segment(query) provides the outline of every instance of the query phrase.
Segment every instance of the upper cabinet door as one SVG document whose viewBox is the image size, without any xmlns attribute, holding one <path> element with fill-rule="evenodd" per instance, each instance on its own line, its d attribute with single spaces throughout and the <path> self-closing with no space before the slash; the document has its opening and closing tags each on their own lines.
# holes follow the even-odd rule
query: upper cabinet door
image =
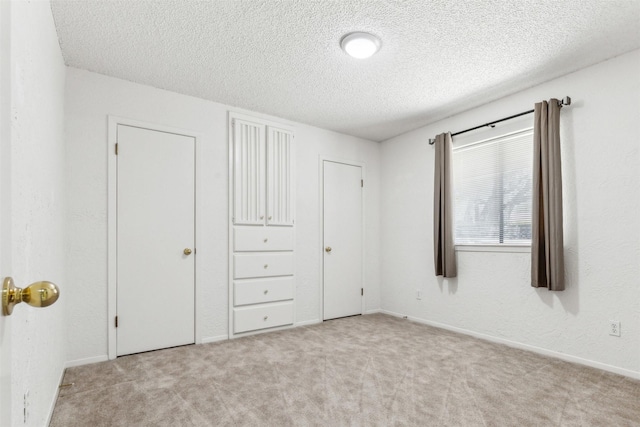
<svg viewBox="0 0 640 427">
<path fill-rule="evenodd" d="M 233 134 L 234 200 L 234 223 L 248 225 L 263 225 L 265 221 L 265 139 L 266 125 L 243 120 L 235 118 L 233 122 Z"/>
<path fill-rule="evenodd" d="M 292 226 L 294 221 L 293 202 L 292 156 L 293 154 L 293 133 L 289 131 L 268 126 L 267 131 L 267 225 Z"/>
</svg>

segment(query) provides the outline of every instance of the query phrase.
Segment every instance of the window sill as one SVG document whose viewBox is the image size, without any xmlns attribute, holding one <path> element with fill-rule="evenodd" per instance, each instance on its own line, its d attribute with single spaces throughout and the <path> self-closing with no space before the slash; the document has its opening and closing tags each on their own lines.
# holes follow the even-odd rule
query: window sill
<svg viewBox="0 0 640 427">
<path fill-rule="evenodd" d="M 463 245 L 459 244 L 454 246 L 457 252 L 495 252 L 518 253 L 530 253 L 531 249 L 530 245 L 475 245 L 465 244 Z"/>
</svg>

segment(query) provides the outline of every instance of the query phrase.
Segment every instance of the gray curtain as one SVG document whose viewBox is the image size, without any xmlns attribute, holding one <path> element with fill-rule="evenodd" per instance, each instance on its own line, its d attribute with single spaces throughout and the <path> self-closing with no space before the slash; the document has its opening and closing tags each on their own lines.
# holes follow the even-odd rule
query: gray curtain
<svg viewBox="0 0 640 427">
<path fill-rule="evenodd" d="M 453 229 L 452 192 L 452 175 L 451 171 L 452 143 L 451 133 L 444 133 L 436 136 L 435 143 L 434 210 L 434 250 L 435 276 L 456 277 L 457 273 L 455 257 Z"/>
<path fill-rule="evenodd" d="M 559 124 L 560 111 L 561 107 L 557 99 L 552 99 L 548 102 L 535 103 L 534 118 L 534 153 L 533 176 L 532 232 L 531 257 L 531 286 L 536 287 L 545 287 L 553 291 L 564 291 L 563 222 L 561 160 Z"/>
</svg>

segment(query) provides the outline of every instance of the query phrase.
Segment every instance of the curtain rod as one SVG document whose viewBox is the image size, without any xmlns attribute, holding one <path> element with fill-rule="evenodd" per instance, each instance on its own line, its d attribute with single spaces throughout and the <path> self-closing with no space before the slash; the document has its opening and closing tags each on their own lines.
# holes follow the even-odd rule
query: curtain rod
<svg viewBox="0 0 640 427">
<path fill-rule="evenodd" d="M 489 126 L 493 127 L 493 125 L 498 123 L 529 114 L 534 112 L 533 108 L 532 110 L 527 111 L 507 117 L 491 122 L 477 126 L 461 131 L 451 134 L 454 136 L 458 135 L 478 129 Z M 565 105 L 571 105 L 571 99 L 568 95 L 561 100 L 558 101 L 559 108 Z M 433 145 L 435 143 L 435 139 L 429 139 L 429 145 Z"/>
</svg>

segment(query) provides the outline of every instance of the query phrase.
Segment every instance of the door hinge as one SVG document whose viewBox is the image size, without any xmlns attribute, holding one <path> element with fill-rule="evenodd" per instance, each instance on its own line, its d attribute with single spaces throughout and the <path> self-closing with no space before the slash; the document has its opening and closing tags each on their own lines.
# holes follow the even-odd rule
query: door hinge
<svg viewBox="0 0 640 427">
<path fill-rule="evenodd" d="M 364 294 L 364 290 L 365 289 L 361 288 L 361 296 L 365 295 Z"/>
<path fill-rule="evenodd" d="M 115 319 L 115 326 L 117 329 L 118 325 L 118 316 L 116 316 Z"/>
<path fill-rule="evenodd" d="M 361 187 L 365 186 L 364 185 L 364 182 L 362 178 L 361 180 Z"/>
<path fill-rule="evenodd" d="M 118 143 L 116 143 L 115 146 L 115 155 L 118 155 Z"/>
</svg>

